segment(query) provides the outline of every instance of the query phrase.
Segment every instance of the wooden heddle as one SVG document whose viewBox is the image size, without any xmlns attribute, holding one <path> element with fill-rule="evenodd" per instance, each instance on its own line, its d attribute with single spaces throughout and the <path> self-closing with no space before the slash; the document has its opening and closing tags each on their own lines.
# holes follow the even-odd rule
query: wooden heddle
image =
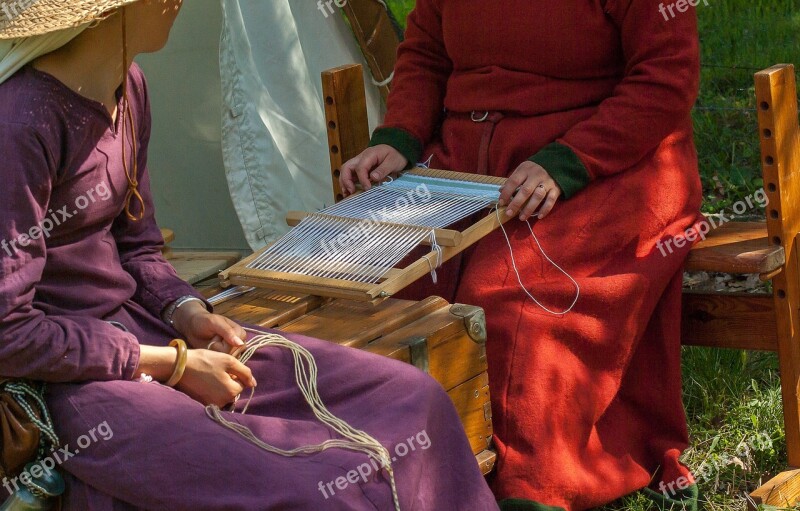
<svg viewBox="0 0 800 511">
<path fill-rule="evenodd" d="M 507 181 L 503 178 L 429 169 L 414 169 L 365 192 L 358 193 L 316 213 L 290 212 L 286 221 L 293 228 L 281 238 L 220 274 L 222 285 L 243 285 L 311 295 L 373 302 L 390 297 L 417 280 L 434 272 L 442 264 L 471 246 L 507 221 L 504 208 L 496 211 L 500 188 Z M 428 253 L 403 267 L 398 267 L 416 247 L 430 245 Z M 486 215 L 462 231 L 448 228 L 465 219 L 474 218 L 481 211 Z"/>
</svg>

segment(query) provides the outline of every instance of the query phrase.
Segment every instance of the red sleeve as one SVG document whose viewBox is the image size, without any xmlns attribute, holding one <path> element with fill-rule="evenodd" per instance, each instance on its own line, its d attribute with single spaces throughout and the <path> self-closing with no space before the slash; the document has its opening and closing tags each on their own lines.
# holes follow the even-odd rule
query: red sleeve
<svg viewBox="0 0 800 511">
<path fill-rule="evenodd" d="M 395 69 L 395 77 L 387 103 L 387 114 L 382 129 L 391 128 L 400 129 L 411 135 L 419 143 L 418 152 L 431 141 L 435 131 L 441 121 L 447 82 L 453 67 L 446 51 L 442 33 L 441 0 L 418 0 L 414 9 L 409 16 L 405 38 L 398 49 L 398 58 Z M 405 154 L 413 164 L 419 159 L 419 153 L 413 158 Z"/>
<path fill-rule="evenodd" d="M 697 96 L 699 84 L 699 46 L 695 8 L 689 7 L 686 12 L 676 12 L 674 18 L 666 11 L 666 18 L 659 8 L 664 4 L 659 0 L 609 0 L 605 11 L 619 26 L 626 65 L 625 76 L 608 99 L 602 102 L 593 116 L 571 128 L 558 142 L 572 149 L 584 165 L 591 178 L 614 174 L 631 168 L 659 145 L 669 135 L 689 123 L 690 113 Z"/>
</svg>

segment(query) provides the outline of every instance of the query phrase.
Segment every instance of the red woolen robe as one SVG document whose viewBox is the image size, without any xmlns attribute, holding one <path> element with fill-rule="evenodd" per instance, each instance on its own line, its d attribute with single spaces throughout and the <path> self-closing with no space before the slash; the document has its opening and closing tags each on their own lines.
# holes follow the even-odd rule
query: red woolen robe
<svg viewBox="0 0 800 511">
<path fill-rule="evenodd" d="M 661 481 L 683 488 L 691 477 L 678 460 L 688 438 L 681 393 L 679 330 L 682 268 L 689 246 L 660 245 L 693 225 L 698 220 L 701 195 L 690 115 L 699 84 L 699 55 L 695 13 L 692 9 L 665 20 L 657 0 L 565 0 L 557 2 L 522 0 L 418 0 L 401 47 L 385 123 L 373 136 L 372 144 L 390 143 L 413 161 L 430 161 L 430 167 L 506 176 L 528 158 L 542 165 L 562 187 L 565 193 L 549 217 L 532 225 L 546 252 L 579 282 L 582 293 L 573 311 L 563 316 L 549 314 L 528 299 L 518 284 L 505 239 L 498 231 L 486 238 L 467 256 L 441 270 L 439 286 L 422 281 L 409 293 L 416 296 L 434 293 L 486 308 L 489 325 L 488 353 L 496 444 L 500 456 L 493 488 L 500 499 L 526 499 L 571 510 L 584 510 Z M 524 223 L 514 219 L 507 226 L 523 283 L 544 306 L 557 311 L 568 307 L 576 294 L 573 284 L 542 257 Z"/>
</svg>

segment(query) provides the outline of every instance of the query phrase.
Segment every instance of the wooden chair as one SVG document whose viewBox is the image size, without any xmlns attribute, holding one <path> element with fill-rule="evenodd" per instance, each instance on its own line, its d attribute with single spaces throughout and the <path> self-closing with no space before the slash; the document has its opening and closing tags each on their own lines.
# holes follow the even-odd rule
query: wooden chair
<svg viewBox="0 0 800 511">
<path fill-rule="evenodd" d="M 746 223 L 732 222 L 710 233 L 708 238 L 694 247 L 687 263 L 687 269 L 730 273 L 759 274 L 763 281 L 772 280 L 773 295 L 697 293 L 684 292 L 682 325 L 683 343 L 688 345 L 778 352 L 779 357 L 788 459 L 790 467 L 800 468 L 800 395 L 800 269 L 798 265 L 798 236 L 800 229 L 800 131 L 798 125 L 797 91 L 794 66 L 782 64 L 756 73 L 755 80 L 763 182 L 769 202 L 766 209 L 766 223 Z M 790 507 L 800 500 L 800 470 L 791 470 L 778 475 L 750 495 L 752 510 L 759 504 Z"/>
<path fill-rule="evenodd" d="M 736 349 L 773 351 L 779 354 L 789 466 L 800 469 L 800 407 L 798 401 L 800 378 L 800 270 L 798 266 L 797 240 L 800 228 L 800 138 L 794 65 L 778 65 L 755 74 L 764 185 L 769 200 L 766 222 L 731 222 L 709 232 L 706 239 L 693 247 L 686 269 L 743 274 L 757 274 L 773 283 L 773 295 L 690 292 L 684 293 L 682 342 L 686 345 Z M 351 65 L 325 71 L 322 75 L 335 201 L 343 199 L 338 179 L 342 163 L 361 152 L 368 145 L 369 133 L 361 66 Z M 755 504 L 790 506 L 800 499 L 800 470 L 790 470 L 775 477 L 751 495 Z"/>
</svg>

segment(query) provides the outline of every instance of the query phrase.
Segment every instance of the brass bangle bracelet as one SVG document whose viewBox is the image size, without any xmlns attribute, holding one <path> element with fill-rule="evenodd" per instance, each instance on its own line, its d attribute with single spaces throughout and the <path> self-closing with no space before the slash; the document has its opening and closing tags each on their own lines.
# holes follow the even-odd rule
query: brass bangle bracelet
<svg viewBox="0 0 800 511">
<path fill-rule="evenodd" d="M 187 364 L 188 354 L 188 350 L 186 342 L 180 339 L 175 339 L 168 344 L 177 349 L 177 354 L 176 363 L 172 375 L 166 383 L 167 386 L 174 387 L 181 379 L 184 373 Z"/>
</svg>

